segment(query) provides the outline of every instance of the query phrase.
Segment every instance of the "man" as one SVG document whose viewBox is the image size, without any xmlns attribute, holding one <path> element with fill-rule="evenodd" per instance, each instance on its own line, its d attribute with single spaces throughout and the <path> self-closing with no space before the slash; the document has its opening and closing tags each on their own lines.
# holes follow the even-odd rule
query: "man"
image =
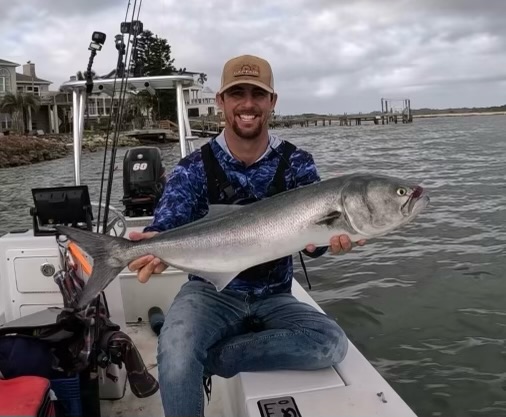
<svg viewBox="0 0 506 417">
<path fill-rule="evenodd" d="M 292 296 L 291 289 L 293 267 L 291 255 L 241 272 L 221 293 L 202 278 L 191 275 L 176 297 L 169 310 L 159 337 L 158 364 L 161 393 L 165 416 L 203 416 L 204 400 L 202 386 L 203 377 L 217 375 L 228 378 L 242 371 L 255 371 L 281 369 L 318 369 L 338 363 L 346 356 L 348 343 L 344 333 L 335 321 Z M 212 203 L 238 204 L 267 197 L 288 189 L 308 184 L 320 180 L 310 154 L 268 133 L 268 121 L 278 99 L 273 87 L 273 74 L 268 62 L 258 57 L 246 55 L 229 60 L 224 66 L 221 83 L 216 99 L 225 116 L 225 127 L 222 133 L 201 148 L 181 160 L 169 177 L 162 197 L 157 207 L 152 224 L 141 233 L 131 233 L 131 240 L 149 238 L 158 232 L 182 225 L 203 217 Z M 147 282 L 152 273 L 161 273 L 167 266 L 152 256 L 146 256 L 130 263 L 129 270 L 136 271 L 140 282 Z M 328 243 L 332 252 L 351 250 L 351 240 L 346 236 L 336 236 Z M 305 253 L 310 256 L 318 256 L 325 252 L 308 242 Z"/>
</svg>

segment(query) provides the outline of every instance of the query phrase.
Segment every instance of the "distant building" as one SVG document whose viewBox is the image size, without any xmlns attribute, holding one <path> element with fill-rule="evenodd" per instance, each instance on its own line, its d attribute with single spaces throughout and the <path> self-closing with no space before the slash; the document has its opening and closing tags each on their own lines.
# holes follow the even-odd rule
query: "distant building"
<svg viewBox="0 0 506 417">
<path fill-rule="evenodd" d="M 72 106 L 72 98 L 71 93 L 64 93 L 57 91 L 50 91 L 49 87 L 53 82 L 37 77 L 35 69 L 35 64 L 29 61 L 22 66 L 22 73 L 15 72 L 20 64 L 0 59 L 0 101 L 6 93 L 14 93 L 19 92 L 33 94 L 40 98 L 41 105 L 36 114 L 29 114 L 27 130 L 32 131 L 41 130 L 45 133 L 71 132 Z M 191 87 L 183 88 L 183 94 L 189 118 L 211 115 L 216 116 L 222 116 L 222 112 L 216 104 L 215 92 L 197 80 L 201 73 L 187 72 L 195 77 L 195 84 Z M 87 113 L 85 118 L 86 124 L 93 125 L 100 123 L 101 118 L 111 116 L 111 110 L 117 106 L 118 97 L 114 97 L 114 104 L 110 95 L 106 93 L 94 94 L 88 97 Z M 11 130 L 13 122 L 10 115 L 0 111 L 0 131 Z M 114 78 L 115 71 L 112 72 L 100 78 Z M 69 77 L 75 80 L 76 76 Z"/>
<path fill-rule="evenodd" d="M 215 97 L 216 95 L 210 88 L 197 82 L 194 86 L 183 89 L 183 92 L 189 118 L 190 117 L 196 117 L 212 115 L 222 115 L 222 112 L 217 105 Z"/>
<path fill-rule="evenodd" d="M 34 114 L 29 113 L 29 117 L 27 130 L 41 130 L 47 133 L 58 133 L 60 126 L 65 118 L 65 113 L 57 108 L 59 104 L 63 104 L 67 101 L 65 97 L 56 97 L 61 95 L 61 93 L 49 91 L 49 87 L 53 82 L 37 77 L 35 70 L 35 64 L 29 61 L 22 66 L 23 72 L 17 74 L 16 69 L 20 64 L 0 59 L 0 100 L 8 93 L 16 94 L 17 92 L 33 94 L 40 98 L 41 105 L 38 111 Z M 12 128 L 12 121 L 9 114 L 0 113 L 0 130 L 4 131 Z"/>
<path fill-rule="evenodd" d="M 14 93 L 17 91 L 16 74 L 15 69 L 20 65 L 15 63 L 8 61 L 0 59 L 0 101 L 2 100 L 6 93 Z M 1 131 L 3 131 L 11 128 L 12 122 L 9 114 L 2 114 L 0 109 L 0 125 Z"/>
<path fill-rule="evenodd" d="M 192 87 L 187 87 L 183 88 L 183 95 L 187 109 L 188 117 L 198 117 L 208 115 L 221 115 L 222 113 L 215 101 L 215 93 L 208 87 L 203 85 L 197 81 L 197 77 L 201 74 L 194 72 L 185 73 L 193 76 L 196 82 Z M 119 96 L 115 96 L 114 101 L 110 95 L 106 93 L 94 93 L 88 97 L 88 104 L 86 118 L 86 122 L 93 125 L 100 121 L 102 117 L 106 117 L 111 115 L 111 110 L 118 106 Z M 99 76 L 93 81 L 97 82 L 101 79 L 107 79 L 114 78 L 116 70 L 112 70 L 111 72 L 103 76 Z M 76 80 L 76 76 L 72 76 L 69 80 Z M 126 98 L 130 97 L 128 91 L 125 96 Z"/>
</svg>

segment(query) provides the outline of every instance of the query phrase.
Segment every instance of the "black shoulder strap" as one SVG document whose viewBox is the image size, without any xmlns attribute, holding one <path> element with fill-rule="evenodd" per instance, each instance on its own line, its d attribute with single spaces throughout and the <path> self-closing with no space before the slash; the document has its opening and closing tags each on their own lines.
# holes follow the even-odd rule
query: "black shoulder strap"
<svg viewBox="0 0 506 417">
<path fill-rule="evenodd" d="M 208 189 L 208 196 L 210 204 L 218 204 L 221 192 L 225 193 L 227 199 L 230 199 L 235 193 L 235 192 L 226 175 L 215 156 L 212 150 L 209 142 L 201 147 L 202 158 L 204 167 L 206 173 Z"/>
<path fill-rule="evenodd" d="M 283 146 L 284 148 L 281 154 L 281 159 L 278 165 L 277 170 L 269 188 L 268 194 L 272 195 L 286 190 L 285 176 L 285 172 L 290 166 L 289 160 L 291 156 L 296 149 L 296 146 L 289 142 L 285 140 Z"/>
</svg>

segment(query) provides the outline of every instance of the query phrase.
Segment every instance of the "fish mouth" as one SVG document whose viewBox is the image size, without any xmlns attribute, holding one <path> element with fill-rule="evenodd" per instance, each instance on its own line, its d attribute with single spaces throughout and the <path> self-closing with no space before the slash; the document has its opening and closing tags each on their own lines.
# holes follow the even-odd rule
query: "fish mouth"
<svg viewBox="0 0 506 417">
<path fill-rule="evenodd" d="M 404 216 L 410 216 L 413 212 L 417 203 L 423 199 L 424 203 L 423 206 L 427 205 L 430 200 L 426 194 L 424 189 L 420 186 L 416 186 L 406 202 L 405 202 L 401 208 L 401 211 Z"/>
</svg>

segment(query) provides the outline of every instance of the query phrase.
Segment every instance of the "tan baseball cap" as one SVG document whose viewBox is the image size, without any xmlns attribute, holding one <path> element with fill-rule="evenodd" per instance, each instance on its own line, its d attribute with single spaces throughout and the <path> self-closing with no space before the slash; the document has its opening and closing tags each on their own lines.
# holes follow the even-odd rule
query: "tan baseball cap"
<svg viewBox="0 0 506 417">
<path fill-rule="evenodd" d="M 274 93 L 274 82 L 272 70 L 270 64 L 265 60 L 256 56 L 248 55 L 243 55 L 231 59 L 225 63 L 222 74 L 221 83 L 219 94 L 221 94 L 230 87 L 240 84 L 249 84 L 257 86 L 271 93 Z"/>
</svg>

